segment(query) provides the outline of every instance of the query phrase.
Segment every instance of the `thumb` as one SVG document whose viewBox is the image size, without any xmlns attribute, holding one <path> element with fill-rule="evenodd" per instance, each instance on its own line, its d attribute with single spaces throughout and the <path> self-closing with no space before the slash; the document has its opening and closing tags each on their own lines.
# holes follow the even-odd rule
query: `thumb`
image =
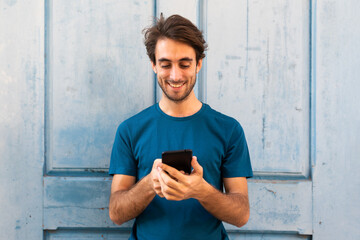
<svg viewBox="0 0 360 240">
<path fill-rule="evenodd" d="M 191 163 L 191 165 L 193 168 L 195 172 L 199 172 L 202 173 L 203 169 L 201 165 L 198 163 L 197 158 L 196 156 L 193 156 Z"/>
</svg>

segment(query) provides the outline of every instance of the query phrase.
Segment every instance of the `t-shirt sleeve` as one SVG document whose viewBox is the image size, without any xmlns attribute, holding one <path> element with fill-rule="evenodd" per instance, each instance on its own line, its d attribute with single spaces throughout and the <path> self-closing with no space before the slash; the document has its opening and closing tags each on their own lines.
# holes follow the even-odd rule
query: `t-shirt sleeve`
<svg viewBox="0 0 360 240">
<path fill-rule="evenodd" d="M 245 136 L 243 129 L 237 121 L 233 130 L 228 143 L 225 157 L 223 161 L 222 168 L 223 177 L 227 178 L 236 177 L 246 177 L 248 178 L 253 176 L 249 153 L 247 144 Z"/>
<path fill-rule="evenodd" d="M 124 121 L 118 128 L 116 133 L 111 155 L 109 171 L 110 175 L 118 174 L 122 174 L 127 175 L 136 176 L 136 161 L 132 154 L 131 147 L 131 143 L 130 132 L 128 127 Z"/>
</svg>

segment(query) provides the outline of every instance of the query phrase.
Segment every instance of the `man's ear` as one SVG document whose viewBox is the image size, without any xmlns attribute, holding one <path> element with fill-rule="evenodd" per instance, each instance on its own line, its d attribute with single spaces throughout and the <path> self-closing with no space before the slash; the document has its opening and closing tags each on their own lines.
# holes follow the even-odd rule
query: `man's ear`
<svg viewBox="0 0 360 240">
<path fill-rule="evenodd" d="M 156 66 L 154 62 L 152 60 L 151 62 L 152 68 L 155 73 L 156 75 L 157 73 Z"/>
<path fill-rule="evenodd" d="M 204 59 L 199 59 L 199 60 L 196 67 L 196 72 L 197 74 L 200 70 L 202 66 L 202 60 Z"/>
</svg>

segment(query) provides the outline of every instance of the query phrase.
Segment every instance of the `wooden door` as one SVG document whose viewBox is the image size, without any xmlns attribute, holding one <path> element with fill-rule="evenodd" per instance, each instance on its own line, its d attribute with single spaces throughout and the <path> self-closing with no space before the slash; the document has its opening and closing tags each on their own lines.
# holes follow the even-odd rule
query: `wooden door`
<svg viewBox="0 0 360 240">
<path fill-rule="evenodd" d="M 128 238 L 128 229 L 114 232 L 107 229 L 116 227 L 108 217 L 108 206 L 111 178 L 107 175 L 111 150 L 117 126 L 125 119 L 155 102 L 155 87 L 151 67 L 142 42 L 143 38 L 141 32 L 143 28 L 152 23 L 153 1 L 55 1 L 48 0 L 45 7 L 46 19 L 45 51 L 48 57 L 46 61 L 45 90 L 45 144 L 44 209 L 44 228 L 46 239 L 76 239 L 86 236 L 91 239 Z"/>
<path fill-rule="evenodd" d="M 203 32 L 210 47 L 195 89 L 198 97 L 215 109 L 236 118 L 244 128 L 250 151 L 254 175 L 249 181 L 251 216 L 247 225 L 241 229 L 225 224 L 231 239 L 311 239 L 315 236 L 331 238 L 334 224 L 325 222 L 330 218 L 322 204 L 326 200 L 330 208 L 336 204 L 328 198 L 329 182 L 339 176 L 328 172 L 334 164 L 341 169 L 336 153 L 326 146 L 337 146 L 325 127 L 330 125 L 334 130 L 341 117 L 329 123 L 330 118 L 336 115 L 334 109 L 342 111 L 342 104 L 328 99 L 339 99 L 334 87 L 327 89 L 337 79 L 329 78 L 326 64 L 335 62 L 336 53 L 327 58 L 327 32 L 333 32 L 329 25 L 334 24 L 336 6 L 323 2 L 319 11 L 315 5 L 316 1 L 296 0 L 257 1 L 253 0 L 194 0 L 104 1 L 92 0 L 74 1 L 70 0 L 20 1 L 0 1 L 0 101 L 0 124 L 0 185 L 1 202 L 0 239 L 127 239 L 132 225 L 131 221 L 118 228 L 108 217 L 108 204 L 111 180 L 107 173 L 115 131 L 120 122 L 159 100 L 162 91 L 157 87 L 143 43 L 142 29 L 153 22 L 152 16 L 180 14 L 192 20 Z M 321 41 L 326 40 L 317 52 L 325 61 L 317 70 L 314 60 L 315 34 L 314 11 L 319 12 Z M 316 106 L 324 126 L 316 129 L 315 122 Z M 314 75 L 318 69 L 323 85 L 316 88 Z M 359 194 L 349 184 L 352 195 L 347 199 L 358 199 Z M 315 152 L 316 136 L 321 140 L 321 152 Z M 332 218 L 346 219 L 338 209 Z M 316 168 L 315 157 L 321 159 L 322 165 Z M 342 6 L 340 17 L 350 8 Z M 349 161 L 355 161 L 355 146 Z M 342 88 L 346 93 L 351 89 L 350 85 Z M 314 169 L 318 172 L 314 186 Z M 327 104 L 332 112 L 328 117 Z M 348 239 L 354 236 L 348 231 Z M 349 230 L 352 225 L 344 224 Z M 331 165 L 326 165 L 329 157 Z M 320 192 L 317 186 L 324 187 Z M 351 98 L 343 102 L 350 103 Z M 346 26 L 346 19 L 341 23 Z M 353 114 L 354 119 L 360 115 Z"/>
<path fill-rule="evenodd" d="M 234 239 L 260 239 L 260 235 L 267 239 L 310 239 L 312 232 L 312 190 L 310 148 L 310 105 L 311 93 L 309 67 L 310 39 L 309 33 L 310 7 L 308 1 L 247 1 L 208 1 L 206 16 L 206 33 L 210 48 L 207 58 L 206 87 L 206 100 L 213 107 L 236 118 L 243 126 L 247 137 L 255 177 L 249 181 L 249 195 L 251 207 L 251 216 L 248 224 L 240 230 L 228 225 Z M 218 10 L 220 3 L 222 8 Z"/>
</svg>

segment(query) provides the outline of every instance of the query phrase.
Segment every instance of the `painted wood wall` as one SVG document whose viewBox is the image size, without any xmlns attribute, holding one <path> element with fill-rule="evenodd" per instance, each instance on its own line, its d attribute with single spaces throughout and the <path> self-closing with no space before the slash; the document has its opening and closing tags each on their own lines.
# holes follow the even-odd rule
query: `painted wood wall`
<svg viewBox="0 0 360 240">
<path fill-rule="evenodd" d="M 360 239 L 360 179 L 357 175 L 360 165 L 360 113 L 359 102 L 360 31 L 358 27 L 360 5 L 359 1 L 273 0 L 267 1 L 245 0 L 191 0 L 107 1 L 87 0 L 81 1 L 59 0 L 32 1 L 0 0 L 0 239 L 127 239 L 132 221 L 118 228 L 108 218 L 108 202 L 111 180 L 106 173 L 109 166 L 109 156 L 116 128 L 120 122 L 158 100 L 160 95 L 142 40 L 141 30 L 152 22 L 152 16 L 162 12 L 167 16 L 177 13 L 189 18 L 201 28 L 210 46 L 196 88 L 196 95 L 214 108 L 238 119 L 244 127 L 250 150 L 255 177 L 249 181 L 251 216 L 249 223 L 241 229 L 226 225 L 232 239 Z"/>
</svg>

